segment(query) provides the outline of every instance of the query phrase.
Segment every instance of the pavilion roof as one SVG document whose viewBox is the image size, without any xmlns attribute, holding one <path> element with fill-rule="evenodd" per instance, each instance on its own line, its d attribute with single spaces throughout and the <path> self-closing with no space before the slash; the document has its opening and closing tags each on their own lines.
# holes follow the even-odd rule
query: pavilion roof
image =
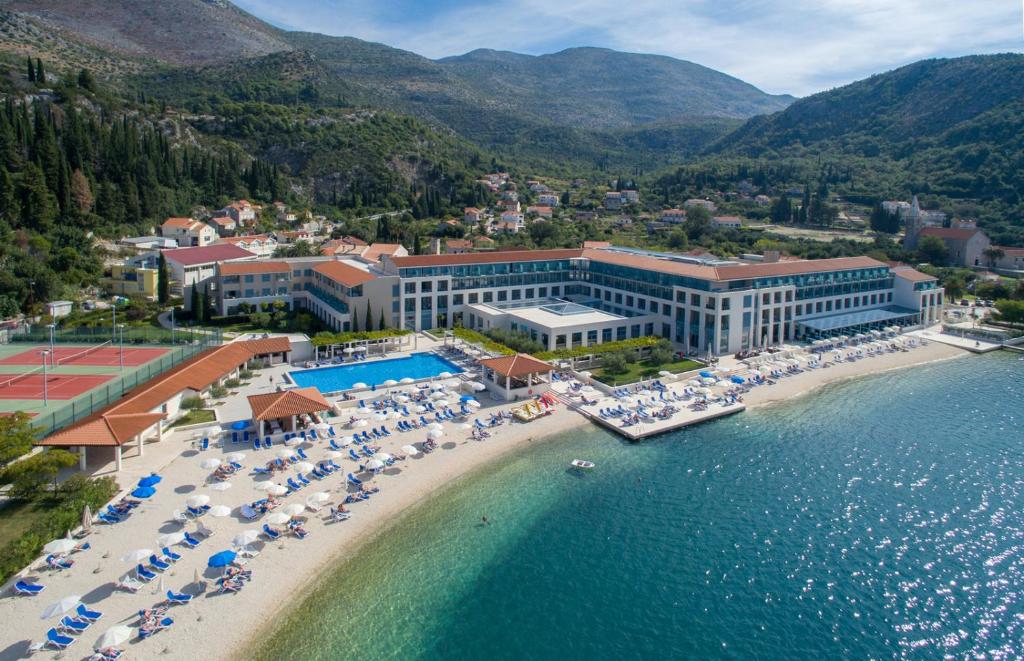
<svg viewBox="0 0 1024 661">
<path fill-rule="evenodd" d="M 523 353 L 518 353 L 514 355 L 479 360 L 480 365 L 488 368 L 501 375 L 511 377 L 521 377 L 531 374 L 548 372 L 553 369 L 550 364 Z"/>
<path fill-rule="evenodd" d="M 293 415 L 310 414 L 330 409 L 331 405 L 315 387 L 306 387 L 277 392 L 253 395 L 248 397 L 254 420 L 265 420 L 287 418 Z"/>
</svg>

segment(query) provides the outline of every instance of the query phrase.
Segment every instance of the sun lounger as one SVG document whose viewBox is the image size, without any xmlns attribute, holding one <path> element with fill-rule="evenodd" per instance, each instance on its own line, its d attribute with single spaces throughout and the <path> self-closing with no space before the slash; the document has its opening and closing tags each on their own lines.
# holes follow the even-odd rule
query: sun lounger
<svg viewBox="0 0 1024 661">
<path fill-rule="evenodd" d="M 303 484 L 305 486 L 311 484 L 311 481 L 306 478 L 305 476 L 298 472 L 297 476 L 297 480 Z"/>
<path fill-rule="evenodd" d="M 201 508 L 194 508 L 190 506 L 187 506 L 186 510 L 189 515 L 195 518 L 202 516 L 206 512 Z"/>
<path fill-rule="evenodd" d="M 27 596 L 34 596 L 45 590 L 45 586 L 37 584 L 30 583 L 20 580 L 14 585 L 14 589 L 17 594 Z"/>
<path fill-rule="evenodd" d="M 184 538 L 183 543 L 187 545 L 188 547 L 193 548 L 197 547 L 201 542 L 197 539 L 192 536 L 186 531 Z"/>
<path fill-rule="evenodd" d="M 177 594 L 170 590 L 166 592 L 167 601 L 172 604 L 183 605 L 189 603 L 193 599 L 193 595 L 183 593 Z"/>
<path fill-rule="evenodd" d="M 147 628 L 143 627 L 139 629 L 139 638 L 143 639 L 147 638 L 160 631 L 169 627 L 173 624 L 173 618 L 165 617 L 155 626 L 151 628 Z"/>
<path fill-rule="evenodd" d="M 296 448 L 296 453 L 300 458 L 304 460 L 308 460 L 309 458 L 302 448 Z"/>
<path fill-rule="evenodd" d="M 340 451 L 343 448 L 335 442 L 332 438 L 329 442 L 330 446 L 332 449 Z"/>
<path fill-rule="evenodd" d="M 327 461 L 327 463 L 336 471 L 342 470 L 342 467 L 336 463 L 333 459 Z"/>
<path fill-rule="evenodd" d="M 94 622 L 98 620 L 102 617 L 102 612 L 89 610 L 84 604 L 79 604 L 76 610 L 76 614 L 79 619 L 91 622 Z"/>
<path fill-rule="evenodd" d="M 268 524 L 263 524 L 263 533 L 271 540 L 275 540 L 279 538 L 281 534 L 275 530 L 271 528 Z"/>
<path fill-rule="evenodd" d="M 170 567 L 169 563 L 162 561 L 154 554 L 149 557 L 150 566 L 162 572 Z"/>
<path fill-rule="evenodd" d="M 286 481 L 287 486 L 293 491 L 297 491 L 301 489 L 303 485 L 296 483 L 292 477 L 289 477 Z"/>
<path fill-rule="evenodd" d="M 76 639 L 74 638 L 62 635 L 58 632 L 56 628 L 52 628 L 47 631 L 47 639 L 46 644 L 58 650 L 63 650 L 76 641 Z"/>
<path fill-rule="evenodd" d="M 181 559 L 181 555 L 178 554 L 172 551 L 167 547 L 163 547 L 161 551 L 165 559 L 171 562 L 176 562 Z"/>
<path fill-rule="evenodd" d="M 312 476 L 318 480 L 320 480 L 324 479 L 325 475 L 316 468 L 314 466 L 314 469 L 310 472 Z"/>
<path fill-rule="evenodd" d="M 92 624 L 89 622 L 76 619 L 69 616 L 65 616 L 60 621 L 58 625 L 58 629 L 64 631 L 76 634 L 81 633 L 88 629 Z"/>
<path fill-rule="evenodd" d="M 347 477 L 347 481 L 351 484 L 356 485 L 362 485 L 362 481 L 353 474 L 349 473 Z"/>
<path fill-rule="evenodd" d="M 264 448 L 269 450 L 272 446 L 272 440 L 269 436 L 265 438 L 264 443 Z"/>
<path fill-rule="evenodd" d="M 138 578 L 144 582 L 148 582 L 156 578 L 157 574 L 146 569 L 142 564 L 138 564 L 136 568 L 136 573 Z"/>
</svg>

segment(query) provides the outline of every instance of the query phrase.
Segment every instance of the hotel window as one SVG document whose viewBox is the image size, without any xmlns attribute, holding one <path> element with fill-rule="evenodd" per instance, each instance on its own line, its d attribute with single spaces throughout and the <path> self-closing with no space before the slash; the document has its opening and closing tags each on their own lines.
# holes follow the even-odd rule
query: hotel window
<svg viewBox="0 0 1024 661">
<path fill-rule="evenodd" d="M 665 316 L 671 316 L 671 306 L 668 304 L 662 304 L 662 314 Z"/>
<path fill-rule="evenodd" d="M 627 339 L 627 329 L 625 326 L 621 326 L 616 329 L 616 340 L 623 340 Z"/>
<path fill-rule="evenodd" d="M 556 335 L 556 348 L 565 348 L 566 335 Z"/>
<path fill-rule="evenodd" d="M 254 282 L 254 276 L 250 275 L 246 275 L 244 278 L 244 282 L 248 284 Z"/>
<path fill-rule="evenodd" d="M 444 292 L 448 291 L 448 281 L 442 280 L 437 283 L 438 285 L 437 292 Z"/>
<path fill-rule="evenodd" d="M 293 277 L 300 277 L 302 273 L 301 270 L 294 270 L 292 271 Z"/>
<path fill-rule="evenodd" d="M 428 310 L 432 309 L 432 301 L 431 297 L 422 297 L 420 300 L 420 310 Z"/>
<path fill-rule="evenodd" d="M 678 303 L 685 303 L 685 292 L 681 291 L 676 291 L 675 297 L 675 301 Z"/>
<path fill-rule="evenodd" d="M 468 296 L 468 303 L 471 304 L 477 304 L 479 301 L 479 297 L 478 293 L 470 293 Z"/>
<path fill-rule="evenodd" d="M 511 299 L 514 300 L 521 300 L 521 291 L 523 290 L 517 289 L 513 289 L 511 292 Z"/>
<path fill-rule="evenodd" d="M 778 304 L 782 302 L 782 292 L 778 291 L 774 292 L 774 303 Z"/>
<path fill-rule="evenodd" d="M 556 286 L 551 288 L 551 296 L 556 297 L 560 296 L 560 287 Z"/>
<path fill-rule="evenodd" d="M 647 323 L 644 327 L 644 336 L 654 336 L 654 323 Z"/>
<path fill-rule="evenodd" d="M 715 310 L 716 306 L 716 299 L 712 297 L 707 297 L 705 305 L 706 309 L 711 310 Z"/>
<path fill-rule="evenodd" d="M 431 293 L 433 290 L 432 282 L 428 281 L 422 281 L 420 288 L 421 293 Z"/>
<path fill-rule="evenodd" d="M 893 296 L 892 292 L 888 292 L 886 295 L 886 301 L 888 302 L 892 302 L 892 298 Z"/>
<path fill-rule="evenodd" d="M 817 301 L 815 305 L 815 309 L 816 313 L 821 313 L 823 310 L 823 305 L 821 301 Z"/>
<path fill-rule="evenodd" d="M 722 298 L 721 301 L 721 310 L 726 311 L 730 310 L 731 304 L 730 299 L 728 298 Z"/>
<path fill-rule="evenodd" d="M 690 305 L 694 307 L 699 307 L 701 302 L 701 297 L 697 294 L 691 294 L 690 301 Z"/>
<path fill-rule="evenodd" d="M 313 272 L 313 270 L 311 269 L 305 269 L 304 271 L 304 275 L 307 277 L 311 277 Z"/>
<path fill-rule="evenodd" d="M 392 286 L 392 297 L 397 298 L 400 296 L 400 288 L 398 284 L 396 284 Z"/>
<path fill-rule="evenodd" d="M 790 303 L 793 299 L 793 294 L 792 290 L 787 290 L 785 293 L 785 301 Z"/>
<path fill-rule="evenodd" d="M 405 294 L 416 294 L 416 282 L 412 281 L 413 282 L 405 282 Z"/>
<path fill-rule="evenodd" d="M 498 301 L 501 302 L 507 301 L 508 297 L 508 291 L 503 289 L 497 292 L 498 294 Z"/>
<path fill-rule="evenodd" d="M 762 304 L 766 305 L 770 304 L 770 294 L 765 292 L 762 296 Z"/>
<path fill-rule="evenodd" d="M 603 342 L 607 343 L 612 341 L 612 328 L 604 328 L 601 332 L 602 343 Z"/>
<path fill-rule="evenodd" d="M 572 343 L 572 347 L 579 347 L 582 343 L 582 332 L 575 332 L 571 334 Z"/>
<path fill-rule="evenodd" d="M 269 288 L 263 288 L 262 291 L 262 296 L 269 296 L 271 293 L 271 289 Z"/>
<path fill-rule="evenodd" d="M 831 312 L 832 310 L 832 302 L 833 301 L 829 300 L 825 302 L 825 311 L 827 312 Z"/>
<path fill-rule="evenodd" d="M 525 290 L 525 298 L 528 299 L 533 299 L 535 296 L 535 291 L 533 288 L 529 288 Z"/>
<path fill-rule="evenodd" d="M 646 303 L 645 299 L 639 298 L 637 300 L 637 307 L 639 310 L 646 311 Z"/>
<path fill-rule="evenodd" d="M 631 337 L 636 338 L 640 337 L 640 324 L 636 324 L 631 326 L 630 331 L 631 329 Z"/>
<path fill-rule="evenodd" d="M 598 341 L 598 330 L 588 330 L 587 333 L 587 344 L 590 345 L 596 344 Z"/>
<path fill-rule="evenodd" d="M 623 297 L 621 293 L 616 293 L 614 296 L 614 303 L 617 304 L 621 305 L 622 303 Z"/>
<path fill-rule="evenodd" d="M 627 295 L 625 301 L 625 305 L 628 307 L 633 307 L 634 305 L 634 300 L 632 296 Z"/>
<path fill-rule="evenodd" d="M 539 298 L 543 298 L 547 297 L 547 287 L 540 287 L 538 291 L 538 294 Z"/>
<path fill-rule="evenodd" d="M 398 313 L 399 311 L 400 306 L 399 305 L 399 301 L 395 300 L 392 303 L 392 312 L 394 313 Z"/>
<path fill-rule="evenodd" d="M 245 296 L 248 297 L 253 297 L 254 295 L 254 290 L 252 289 L 246 289 L 245 292 Z"/>
<path fill-rule="evenodd" d="M 270 274 L 263 274 L 261 278 L 262 283 L 263 282 L 270 282 L 271 278 Z"/>
<path fill-rule="evenodd" d="M 405 309 L 407 312 L 411 312 L 415 311 L 416 303 L 415 299 L 410 298 L 405 300 Z"/>
<path fill-rule="evenodd" d="M 464 301 L 464 294 L 454 294 L 452 302 L 454 306 L 463 305 Z"/>
<path fill-rule="evenodd" d="M 489 291 L 485 291 L 487 292 L 483 292 L 483 302 L 486 303 L 492 303 L 493 301 L 493 292 Z"/>
<path fill-rule="evenodd" d="M 877 303 L 878 302 L 877 297 L 878 299 L 877 294 L 872 294 L 871 297 L 871 304 L 873 305 Z"/>
<path fill-rule="evenodd" d="M 609 290 L 604 290 L 604 300 L 610 302 L 611 300 L 611 291 Z"/>
</svg>

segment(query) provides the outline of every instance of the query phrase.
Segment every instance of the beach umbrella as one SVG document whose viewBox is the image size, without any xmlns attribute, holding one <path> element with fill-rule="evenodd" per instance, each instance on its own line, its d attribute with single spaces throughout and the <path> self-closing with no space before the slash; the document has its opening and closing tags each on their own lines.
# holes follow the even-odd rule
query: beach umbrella
<svg viewBox="0 0 1024 661">
<path fill-rule="evenodd" d="M 249 426 L 249 421 L 245 420 L 241 420 L 233 423 L 230 427 L 233 430 L 243 430 L 247 429 L 250 425 Z"/>
<path fill-rule="evenodd" d="M 356 427 L 363 428 L 368 426 L 368 422 L 364 419 L 360 419 L 360 420 L 355 421 L 354 426 Z"/>
<path fill-rule="evenodd" d="M 744 383 L 745 381 L 742 377 L 734 375 L 735 376 L 730 377 L 730 379 L 733 383 L 740 384 Z"/>
<path fill-rule="evenodd" d="M 208 567 L 215 568 L 224 567 L 229 565 L 234 561 L 237 556 L 236 552 L 229 550 L 225 550 L 212 555 L 208 560 Z"/>
<path fill-rule="evenodd" d="M 427 426 L 428 430 L 442 430 L 444 426 L 440 423 L 436 422 L 432 422 Z"/>
<path fill-rule="evenodd" d="M 467 402 L 466 401 L 466 406 L 472 409 L 478 409 L 481 407 L 481 403 L 474 399 Z"/>
<path fill-rule="evenodd" d="M 414 379 L 413 379 L 409 377 L 405 377 L 401 379 L 400 379 L 399 383 L 405 385 L 406 385 L 414 383 Z"/>
<path fill-rule="evenodd" d="M 366 383 L 360 382 L 358 382 L 352 385 L 352 389 L 365 389 L 368 387 Z"/>
<path fill-rule="evenodd" d="M 208 514 L 214 517 L 225 517 L 231 515 L 231 508 L 223 505 L 215 505 L 209 510 Z"/>
<path fill-rule="evenodd" d="M 383 386 L 388 387 L 392 387 L 398 385 L 397 381 L 393 379 L 386 379 L 382 384 Z"/>
<path fill-rule="evenodd" d="M 376 470 L 380 469 L 384 467 L 384 463 L 377 459 L 372 459 L 366 463 L 366 468 L 370 470 Z"/>
<path fill-rule="evenodd" d="M 465 403 L 471 401 L 475 401 L 475 400 L 474 396 L 470 395 L 464 395 L 460 396 L 459 401 Z"/>
<path fill-rule="evenodd" d="M 712 385 L 716 383 L 717 383 L 717 379 L 713 377 L 704 377 L 700 380 L 706 385 Z"/>
<path fill-rule="evenodd" d="M 210 496 L 203 494 L 199 494 L 188 497 L 186 500 L 186 502 L 189 507 L 196 508 L 202 507 L 206 505 L 210 502 Z"/>
<path fill-rule="evenodd" d="M 180 531 L 162 535 L 157 538 L 157 545 L 161 548 L 178 544 L 184 541 L 185 537 L 185 533 Z"/>
<path fill-rule="evenodd" d="M 409 402 L 410 398 L 406 395 L 397 395 L 399 396 L 395 397 L 396 402 L 400 403 L 401 404 L 405 404 Z"/>
<path fill-rule="evenodd" d="M 443 430 L 439 429 L 431 429 L 428 433 L 428 437 L 436 440 L 437 439 L 441 438 L 444 434 Z"/>
<path fill-rule="evenodd" d="M 91 509 L 87 503 L 83 508 L 81 520 L 81 524 L 84 531 L 91 531 L 92 519 Z"/>
<path fill-rule="evenodd" d="M 136 498 L 148 498 L 152 496 L 156 493 L 156 489 L 152 487 L 139 487 L 131 492 L 131 495 Z"/>
<path fill-rule="evenodd" d="M 453 376 L 451 372 L 445 371 L 443 371 L 438 374 L 439 378 L 443 379 L 447 379 L 452 377 Z"/>
<path fill-rule="evenodd" d="M 295 436 L 290 438 L 285 441 L 285 444 L 290 447 L 294 447 L 300 445 L 305 440 L 299 436 Z"/>
<path fill-rule="evenodd" d="M 244 460 L 246 456 L 245 453 L 237 452 L 226 454 L 225 458 L 227 461 L 232 462 L 238 463 Z"/>
<path fill-rule="evenodd" d="M 297 471 L 302 472 L 309 472 L 313 471 L 315 467 L 312 463 L 303 461 L 296 464 L 295 467 Z"/>
<path fill-rule="evenodd" d="M 70 595 L 46 607 L 42 612 L 41 619 L 48 619 L 55 616 L 61 616 L 73 612 L 81 602 L 81 596 L 77 595 Z"/>
<path fill-rule="evenodd" d="M 376 458 L 385 463 L 393 459 L 392 455 L 385 453 L 376 453 Z"/>
<path fill-rule="evenodd" d="M 295 456 L 295 452 L 293 450 L 286 448 L 282 448 L 277 451 L 276 456 L 282 459 L 289 459 L 294 456 Z"/>
<path fill-rule="evenodd" d="M 231 482 L 219 482 L 214 484 L 210 487 L 212 490 L 219 491 L 225 491 L 231 489 L 233 485 Z"/>
<path fill-rule="evenodd" d="M 382 422 L 387 420 L 389 416 L 385 413 L 378 413 L 374 415 L 374 420 L 378 422 Z"/>
<path fill-rule="evenodd" d="M 475 381 L 468 383 L 472 390 L 479 392 L 486 390 L 486 385 L 480 382 Z"/>
<path fill-rule="evenodd" d="M 221 465 L 221 461 L 218 458 L 209 458 L 203 459 L 200 463 L 201 468 L 208 470 L 216 469 Z"/>
<path fill-rule="evenodd" d="M 94 645 L 94 649 L 98 650 L 107 648 L 120 646 L 128 641 L 133 637 L 134 633 L 132 628 L 126 625 L 116 625 L 109 628 L 99 637 Z"/>
<path fill-rule="evenodd" d="M 325 453 L 325 457 L 330 460 L 338 459 L 342 459 L 345 455 L 343 453 L 333 450 L 332 450 Z"/>
<path fill-rule="evenodd" d="M 400 449 L 405 453 L 411 455 L 416 455 L 420 454 L 420 450 L 418 450 L 415 446 L 411 445 L 405 445 Z"/>
<path fill-rule="evenodd" d="M 138 483 L 138 487 L 153 487 L 162 481 L 162 478 L 158 475 L 154 473 L 148 476 L 141 478 Z"/>
<path fill-rule="evenodd" d="M 351 346 L 343 348 L 343 353 L 345 354 L 351 354 L 355 351 L 354 350 Z"/>
<path fill-rule="evenodd" d="M 267 489 L 267 493 L 274 496 L 282 496 L 287 495 L 288 491 L 287 487 L 278 484 L 274 484 L 269 488 Z"/>
<path fill-rule="evenodd" d="M 714 376 L 713 372 L 709 370 L 701 370 L 699 373 L 700 377 L 706 378 Z"/>
<path fill-rule="evenodd" d="M 254 485 L 254 488 L 257 490 L 266 492 L 276 485 L 273 481 L 266 481 L 264 482 L 259 482 Z"/>
<path fill-rule="evenodd" d="M 442 390 L 432 392 L 429 399 L 434 400 L 440 400 L 445 398 L 446 396 L 445 392 Z"/>
<path fill-rule="evenodd" d="M 271 524 L 276 525 L 280 525 L 288 523 L 291 519 L 291 517 L 283 512 L 274 512 L 267 517 L 267 521 Z"/>
<path fill-rule="evenodd" d="M 417 405 L 414 410 L 416 413 L 420 414 L 425 413 L 427 409 L 425 407 L 421 405 Z"/>
<path fill-rule="evenodd" d="M 232 545 L 238 547 L 243 547 L 249 544 L 253 543 L 259 539 L 259 531 L 251 529 L 248 529 L 236 534 L 232 541 Z"/>
<path fill-rule="evenodd" d="M 348 446 L 354 442 L 354 438 L 350 435 L 346 435 L 341 437 L 337 443 L 342 447 Z"/>
<path fill-rule="evenodd" d="M 306 509 L 304 505 L 299 503 L 292 503 L 283 507 L 281 511 L 291 517 L 297 516 L 303 513 Z"/>
<path fill-rule="evenodd" d="M 131 564 L 138 563 L 149 558 L 154 552 L 150 549 L 138 549 L 121 557 L 121 561 Z"/>
<path fill-rule="evenodd" d="M 672 376 L 674 375 L 670 372 L 666 370 L 662 370 L 658 372 L 659 376 L 667 378 Z"/>
<path fill-rule="evenodd" d="M 330 499 L 330 495 L 326 492 L 317 492 L 307 497 L 306 502 L 310 509 L 315 509 L 316 507 L 325 503 Z"/>
<path fill-rule="evenodd" d="M 43 552 L 49 554 L 63 554 L 71 552 L 76 547 L 76 541 L 66 538 L 62 538 L 50 542 L 43 547 Z"/>
<path fill-rule="evenodd" d="M 439 399 L 435 401 L 435 405 L 442 408 L 445 408 L 449 406 L 449 404 L 448 400 L 444 399 Z"/>
</svg>

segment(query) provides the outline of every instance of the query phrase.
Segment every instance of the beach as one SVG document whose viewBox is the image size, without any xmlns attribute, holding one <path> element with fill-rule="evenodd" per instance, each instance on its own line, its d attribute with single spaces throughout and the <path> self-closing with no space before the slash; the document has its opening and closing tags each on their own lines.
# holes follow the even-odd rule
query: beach
<svg viewBox="0 0 1024 661">
<path fill-rule="evenodd" d="M 437 451 L 399 462 L 371 481 L 382 490 L 368 501 L 349 505 L 350 520 L 325 524 L 327 506 L 319 513 L 307 512 L 307 539 L 289 538 L 265 544 L 258 555 L 245 561 L 245 569 L 253 571 L 253 580 L 238 594 L 216 594 L 206 561 L 214 553 L 231 548 L 231 538 L 244 529 L 259 529 L 263 521 L 247 522 L 234 513 L 222 519 L 202 518 L 214 534 L 194 550 L 173 547 L 183 558 L 163 575 L 163 589 L 196 593 L 194 574 L 203 574 L 208 589 L 189 604 L 170 608 L 174 625 L 146 641 L 125 644 L 126 658 L 148 658 L 158 654 L 174 660 L 200 655 L 212 659 L 246 658 L 254 645 L 273 628 L 280 615 L 303 598 L 323 574 L 426 499 L 455 480 L 511 452 L 530 452 L 530 445 L 567 430 L 590 424 L 580 415 L 560 405 L 555 413 L 530 423 L 508 423 L 493 429 L 490 439 L 474 441 L 457 424 L 447 423 Z M 59 573 L 33 572 L 48 589 L 38 597 L 6 597 L 0 601 L 0 616 L 6 625 L 0 633 L 0 658 L 20 658 L 31 642 L 40 641 L 51 622 L 40 621 L 39 614 L 44 606 L 73 593 L 105 616 L 66 653 L 78 658 L 86 657 L 98 635 L 116 623 L 135 624 L 134 613 L 164 600 L 155 580 L 134 594 L 113 590 L 113 584 L 134 566 L 120 561 L 121 556 L 139 547 L 156 549 L 156 536 L 183 529 L 169 517 L 191 494 L 208 493 L 212 503 L 236 507 L 261 496 L 247 470 L 231 479 L 234 487 L 224 492 L 210 491 L 203 482 L 210 471 L 199 468 L 200 459 L 220 456 L 237 448 L 193 450 L 183 432 L 166 436 L 159 449 L 147 448 L 145 471 L 156 470 L 164 478 L 156 495 L 124 522 L 111 526 L 96 526 L 88 539 L 94 548 L 74 556 L 75 567 Z M 834 382 L 964 355 L 964 351 L 934 342 L 903 353 L 891 353 L 780 378 L 775 385 L 755 387 L 743 397 L 752 408 L 798 397 Z M 347 488 L 341 471 L 282 500 L 286 503 L 302 502 L 315 491 L 329 492 L 337 504 Z M 386 452 L 397 453 L 400 446 L 424 440 L 424 432 L 395 433 L 379 443 Z M 274 456 L 273 451 L 252 452 L 241 446 L 247 469 Z M 321 460 L 328 449 L 323 442 L 304 445 L 312 461 Z M 489 411 L 512 407 L 490 403 L 480 413 L 483 419 Z M 132 471 L 120 477 L 122 487 L 132 485 Z M 347 472 L 356 466 L 350 459 L 339 460 Z M 141 462 L 134 462 L 132 470 L 142 476 Z"/>
</svg>

